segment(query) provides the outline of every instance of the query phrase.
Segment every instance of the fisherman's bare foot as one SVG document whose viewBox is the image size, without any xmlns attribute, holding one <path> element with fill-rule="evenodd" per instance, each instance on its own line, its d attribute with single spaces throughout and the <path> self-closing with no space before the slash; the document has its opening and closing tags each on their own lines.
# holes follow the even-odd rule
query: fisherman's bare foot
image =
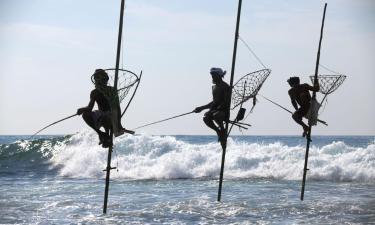
<svg viewBox="0 0 375 225">
<path fill-rule="evenodd" d="M 304 137 L 309 141 L 311 142 L 312 141 L 309 133 L 309 129 L 306 125 L 306 127 L 304 127 L 304 131 L 303 132 L 302 137 Z"/>
<path fill-rule="evenodd" d="M 131 134 L 135 134 L 135 131 L 129 130 L 128 130 L 124 128 L 124 132 L 127 133 Z"/>
<path fill-rule="evenodd" d="M 134 134 L 135 132 L 131 130 L 128 130 L 124 128 L 120 128 L 118 131 L 118 132 L 115 133 L 115 137 L 117 137 L 123 135 L 125 133 Z"/>
<path fill-rule="evenodd" d="M 107 136 L 106 133 L 103 132 L 99 134 L 99 143 L 97 144 L 102 145 L 104 143 L 107 137 L 105 136 Z"/>
</svg>

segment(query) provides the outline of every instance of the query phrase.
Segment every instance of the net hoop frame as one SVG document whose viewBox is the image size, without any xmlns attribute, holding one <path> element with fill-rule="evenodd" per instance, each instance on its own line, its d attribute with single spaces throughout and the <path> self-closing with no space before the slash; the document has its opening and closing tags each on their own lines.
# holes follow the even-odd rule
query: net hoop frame
<svg viewBox="0 0 375 225">
<path fill-rule="evenodd" d="M 327 74 L 318 75 L 318 78 L 319 85 L 320 87 L 319 92 L 325 95 L 327 95 L 332 93 L 335 91 L 342 85 L 346 78 L 346 75 L 338 74 L 331 75 Z M 312 75 L 310 76 L 309 76 L 312 83 L 314 83 L 314 79 L 315 79 L 313 75 Z M 328 80 L 333 80 L 333 82 L 329 82 Z"/>
<path fill-rule="evenodd" d="M 254 98 L 258 93 L 265 81 L 271 73 L 271 69 L 262 69 L 247 74 L 241 77 L 233 86 L 233 92 L 231 101 L 233 102 L 232 110 L 241 105 L 245 102 L 252 98 Z M 263 72 L 264 72 L 264 73 L 263 77 L 259 80 L 261 80 L 260 84 L 256 85 L 258 86 L 252 90 L 251 91 L 252 87 L 251 86 L 249 86 L 253 84 L 247 82 L 247 78 L 250 76 L 255 76 Z M 244 95 L 245 93 L 252 91 L 248 95 Z M 245 87 L 241 84 L 245 83 Z M 237 100 L 237 99 L 241 99 L 242 100 Z"/>
</svg>

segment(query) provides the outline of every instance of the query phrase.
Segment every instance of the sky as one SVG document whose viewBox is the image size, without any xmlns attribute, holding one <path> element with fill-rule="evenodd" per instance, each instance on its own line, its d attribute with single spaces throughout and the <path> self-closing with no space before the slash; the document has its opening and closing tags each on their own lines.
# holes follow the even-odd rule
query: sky
<svg viewBox="0 0 375 225">
<path fill-rule="evenodd" d="M 115 68 L 120 0 L 101 1 L 97 0 L 0 0 L 0 135 L 31 134 L 50 123 L 75 113 L 78 108 L 88 105 L 90 91 L 94 88 L 89 78 L 96 68 Z M 153 0 L 126 0 L 124 22 L 123 55 L 121 62 L 125 68 L 138 74 L 143 70 L 143 78 L 136 96 L 122 122 L 126 128 L 130 129 L 151 122 L 190 111 L 211 101 L 211 78 L 209 73 L 210 67 L 220 67 L 228 71 L 225 80 L 229 84 L 237 8 L 238 1 L 232 0 Z M 321 53 L 321 64 L 348 77 L 338 90 L 328 96 L 328 102 L 321 113 L 320 118 L 328 122 L 328 127 L 319 125 L 313 128 L 313 135 L 375 135 L 375 107 L 373 99 L 375 95 L 375 63 L 375 2 L 370 0 L 327 0 L 328 4 Z M 302 82 L 310 82 L 308 76 L 314 74 L 324 1 L 312 1 L 288 0 L 282 1 L 260 0 L 243 0 L 239 34 L 272 72 L 259 93 L 289 108 L 293 109 L 287 92 L 289 87 L 286 81 L 290 76 L 300 76 Z M 257 135 L 299 135 L 301 130 L 288 113 L 259 97 L 255 109 L 245 122 L 253 126 L 242 133 L 235 128 L 231 134 Z M 202 121 L 203 113 L 190 115 L 136 131 L 148 134 L 187 134 L 191 135 L 214 134 Z M 263 68 L 261 64 L 251 55 L 243 43 L 239 42 L 234 81 L 246 74 Z M 45 130 L 42 134 L 72 134 L 88 128 L 81 118 L 75 117 Z M 323 68 L 319 68 L 319 74 L 333 74 Z M 245 106 L 249 110 L 252 105 L 248 102 Z"/>
</svg>

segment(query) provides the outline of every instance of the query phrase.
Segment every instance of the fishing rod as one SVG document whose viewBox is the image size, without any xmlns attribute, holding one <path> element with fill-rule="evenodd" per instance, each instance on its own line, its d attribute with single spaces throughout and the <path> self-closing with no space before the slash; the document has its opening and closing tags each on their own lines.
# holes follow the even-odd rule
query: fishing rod
<svg viewBox="0 0 375 225">
<path fill-rule="evenodd" d="M 291 114 L 293 114 L 293 112 L 279 104 L 264 96 L 260 94 L 259 95 L 268 101 L 278 106 Z M 327 122 L 326 122 L 322 120 L 318 119 L 317 121 L 327 126 L 328 126 Z"/>
<path fill-rule="evenodd" d="M 78 115 L 77 113 L 75 114 L 74 114 L 70 116 L 64 118 L 50 124 L 41 129 L 32 135 L 31 138 L 33 137 L 42 131 L 51 126 L 63 121 L 71 118 Z"/>
<path fill-rule="evenodd" d="M 278 106 L 291 114 L 293 114 L 293 112 L 279 104 L 264 96 L 260 94 L 259 95 L 268 101 Z"/>
<path fill-rule="evenodd" d="M 171 117 L 165 119 L 150 123 L 137 127 L 132 130 L 134 130 L 145 127 L 155 124 L 159 123 L 173 119 L 184 116 L 189 114 L 194 113 L 194 111 L 190 111 L 192 112 L 189 112 L 181 114 Z"/>
</svg>

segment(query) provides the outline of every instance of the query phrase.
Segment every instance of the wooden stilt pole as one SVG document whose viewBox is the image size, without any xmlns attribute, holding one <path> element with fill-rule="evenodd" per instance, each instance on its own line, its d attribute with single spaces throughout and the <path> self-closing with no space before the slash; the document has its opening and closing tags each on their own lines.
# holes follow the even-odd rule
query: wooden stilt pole
<svg viewBox="0 0 375 225">
<path fill-rule="evenodd" d="M 114 85 L 115 92 L 117 93 L 118 74 L 119 68 L 120 57 L 121 49 L 122 32 L 123 22 L 124 8 L 125 4 L 125 0 L 121 0 L 120 18 L 119 23 L 118 41 L 117 45 L 116 64 L 115 76 Z M 111 167 L 111 157 L 113 149 L 113 144 L 112 145 L 108 150 L 107 166 L 105 170 L 106 172 L 105 188 L 104 197 L 103 209 L 103 213 L 106 214 L 107 212 L 108 195 L 109 189 L 110 173 L 111 169 L 115 169 L 115 167 Z M 110 133 L 110 137 L 113 143 L 113 128 Z"/>
<path fill-rule="evenodd" d="M 311 140 L 311 135 L 312 127 L 311 123 L 309 123 L 309 127 L 307 135 L 307 142 L 306 146 L 305 159 L 303 173 L 302 186 L 301 190 L 301 194 L 300 198 L 302 202 L 304 199 L 304 195 L 306 178 L 306 174 L 308 170 L 307 166 L 308 162 L 309 151 Z M 324 26 L 325 18 L 327 3 L 325 3 L 324 9 L 322 22 L 320 36 L 319 45 L 317 55 L 316 65 L 315 69 L 314 82 L 314 86 L 317 84 L 318 80 L 318 72 L 320 57 L 321 44 L 323 35 L 323 30 Z M 314 101 L 316 98 L 316 91 L 313 91 L 312 101 Z"/>
<path fill-rule="evenodd" d="M 233 83 L 235 67 L 236 59 L 237 45 L 239 34 L 240 17 L 241 11 L 242 0 L 239 0 L 238 6 L 237 17 L 236 28 L 234 42 L 234 47 L 232 61 L 231 75 L 230 84 L 230 96 L 232 95 Z M 224 172 L 225 157 L 227 144 L 227 139 L 229 135 L 228 131 L 230 114 L 230 109 L 228 109 L 228 116 L 226 121 L 225 130 L 226 135 L 225 136 L 225 140 L 223 140 L 221 144 L 222 148 L 222 156 L 221 165 L 220 176 L 218 194 L 217 201 L 221 201 L 222 184 L 223 180 Z"/>
<path fill-rule="evenodd" d="M 110 172 L 111 169 L 115 169 L 115 167 L 111 167 L 111 157 L 113 149 L 113 146 L 110 146 L 108 150 L 107 165 L 106 169 L 103 171 L 106 171 L 105 189 L 104 195 L 103 212 L 105 215 L 107 212 L 108 194 L 109 190 Z M 110 135 L 110 137 L 113 142 L 113 133 L 111 130 Z"/>
</svg>

